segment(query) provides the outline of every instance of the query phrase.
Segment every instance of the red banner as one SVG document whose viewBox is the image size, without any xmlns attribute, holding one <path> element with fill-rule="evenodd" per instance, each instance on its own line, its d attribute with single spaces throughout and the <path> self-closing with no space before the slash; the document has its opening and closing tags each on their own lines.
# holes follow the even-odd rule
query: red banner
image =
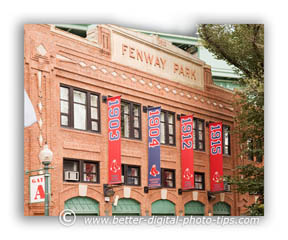
<svg viewBox="0 0 288 240">
<path fill-rule="evenodd" d="M 222 122 L 218 122 L 220 123 L 210 123 L 209 126 L 210 149 L 210 191 L 213 192 L 220 191 L 224 191 L 223 174 L 223 166 L 222 145 Z"/>
<path fill-rule="evenodd" d="M 181 151 L 182 173 L 182 188 L 183 190 L 192 189 L 194 188 L 194 169 L 193 148 L 193 117 L 192 115 L 190 116 L 183 116 L 180 118 L 181 124 Z"/>
<path fill-rule="evenodd" d="M 107 102 L 108 108 L 108 184 L 120 184 L 121 182 L 121 97 L 120 96 L 116 97 L 108 98 Z"/>
</svg>

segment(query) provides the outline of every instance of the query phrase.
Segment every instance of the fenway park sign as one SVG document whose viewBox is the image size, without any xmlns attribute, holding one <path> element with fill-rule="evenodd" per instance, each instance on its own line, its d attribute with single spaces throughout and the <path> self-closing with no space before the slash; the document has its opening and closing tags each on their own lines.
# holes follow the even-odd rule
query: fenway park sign
<svg viewBox="0 0 288 240">
<path fill-rule="evenodd" d="M 117 33 L 114 30 L 112 36 L 112 61 L 124 65 L 164 78 L 196 88 L 203 89 L 204 85 L 204 72 L 201 63 L 186 56 L 183 51 L 183 55 L 179 54 L 176 47 L 170 45 L 165 48 L 161 48 L 162 46 L 157 46 L 151 42 L 145 41 L 145 42 L 138 39 L 129 38 Z"/>
</svg>

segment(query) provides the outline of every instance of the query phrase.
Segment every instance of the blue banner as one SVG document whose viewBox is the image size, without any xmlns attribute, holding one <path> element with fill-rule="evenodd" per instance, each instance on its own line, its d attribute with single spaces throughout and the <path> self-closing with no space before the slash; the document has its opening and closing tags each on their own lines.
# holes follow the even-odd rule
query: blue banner
<svg viewBox="0 0 288 240">
<path fill-rule="evenodd" d="M 160 157 L 160 124 L 160 119 L 161 107 L 156 107 L 152 108 L 148 108 L 148 187 L 152 188 L 161 187 L 161 178 Z"/>
</svg>

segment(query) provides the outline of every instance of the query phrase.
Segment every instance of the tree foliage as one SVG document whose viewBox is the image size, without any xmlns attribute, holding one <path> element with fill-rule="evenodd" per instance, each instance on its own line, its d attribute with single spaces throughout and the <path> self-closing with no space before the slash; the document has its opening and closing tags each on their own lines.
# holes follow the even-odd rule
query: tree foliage
<svg viewBox="0 0 288 240">
<path fill-rule="evenodd" d="M 212 24 L 200 24 L 198 30 L 199 34 L 202 40 L 202 44 L 219 59 L 224 60 L 233 67 L 236 72 L 243 77 L 240 79 L 241 89 L 236 92 L 235 103 L 236 115 L 235 120 L 237 124 L 234 134 L 239 136 L 239 141 L 241 148 L 241 156 L 251 155 L 261 159 L 264 154 L 264 25 L 258 24 L 222 24 L 218 25 Z M 256 192 L 260 194 L 259 202 L 248 207 L 250 214 L 258 215 L 264 213 L 264 168 L 258 168 L 255 166 L 242 166 L 238 168 L 240 175 L 233 178 L 229 178 L 230 183 L 234 184 L 240 193 L 251 193 Z"/>
<path fill-rule="evenodd" d="M 198 30 L 204 46 L 215 55 L 217 59 L 224 60 L 233 67 L 236 72 L 242 76 L 240 83 L 242 86 L 241 91 L 237 91 L 237 99 L 235 108 L 237 112 L 236 120 L 238 128 L 238 133 L 240 137 L 240 144 L 242 144 L 242 154 L 258 156 L 263 155 L 264 151 L 264 25 L 258 24 L 225 24 L 221 25 L 207 24 L 201 24 Z"/>
<path fill-rule="evenodd" d="M 226 181 L 234 187 L 236 191 L 242 194 L 248 193 L 251 195 L 257 195 L 258 197 L 257 202 L 247 207 L 248 209 L 248 214 L 251 215 L 255 216 L 264 215 L 264 167 L 257 167 L 251 164 L 247 164 L 249 165 L 239 166 L 235 169 L 239 172 L 238 173 L 237 175 L 233 177 L 229 176 L 226 176 Z"/>
<path fill-rule="evenodd" d="M 255 78 L 255 79 L 264 81 L 264 25 L 254 24 L 225 24 L 221 25 L 209 24 L 199 25 L 198 31 L 205 47 L 217 57 L 215 58 L 225 60 L 229 64 L 233 66 L 237 72 L 246 78 L 251 79 Z"/>
</svg>

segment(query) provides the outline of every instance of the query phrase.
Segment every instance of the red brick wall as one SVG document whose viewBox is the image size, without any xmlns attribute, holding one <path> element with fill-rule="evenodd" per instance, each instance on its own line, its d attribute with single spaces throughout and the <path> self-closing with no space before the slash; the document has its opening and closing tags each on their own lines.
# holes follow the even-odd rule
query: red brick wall
<svg viewBox="0 0 288 240">
<path fill-rule="evenodd" d="M 24 25 L 24 86 L 36 110 L 37 118 L 41 118 L 43 122 L 42 129 L 36 124 L 24 130 L 24 168 L 29 170 L 41 168 L 38 156 L 40 150 L 39 137 L 41 133 L 43 137 L 42 147 L 46 140 L 54 155 L 51 172 L 52 180 L 52 191 L 50 215 L 58 215 L 64 207 L 64 202 L 68 199 L 79 195 L 78 183 L 69 183 L 63 182 L 63 158 L 71 158 L 96 161 L 100 161 L 100 184 L 88 184 L 87 196 L 99 201 L 100 215 L 104 215 L 107 210 L 111 216 L 112 206 L 104 202 L 103 189 L 103 184 L 107 183 L 107 154 L 108 150 L 107 125 L 107 105 L 101 101 L 101 133 L 94 133 L 63 128 L 60 127 L 60 83 L 93 91 L 105 96 L 110 95 L 114 96 L 119 95 L 124 99 L 139 103 L 143 106 L 159 106 L 176 114 L 191 114 L 206 121 L 220 121 L 234 128 L 232 103 L 234 96 L 230 91 L 222 89 L 213 85 L 209 66 L 205 66 L 205 87 L 203 91 L 190 88 L 186 86 L 114 63 L 110 61 L 110 54 L 102 50 L 100 45 L 90 43 L 86 40 L 58 30 L 51 30 L 49 25 Z M 161 190 L 153 190 L 146 194 L 143 189 L 147 184 L 147 113 L 142 112 L 142 140 L 122 139 L 122 163 L 141 165 L 141 187 L 131 187 L 131 197 L 141 203 L 141 214 L 146 215 L 147 210 L 151 215 L 151 203 L 161 198 Z M 161 167 L 176 169 L 176 189 L 168 189 L 167 199 L 176 204 L 176 214 L 179 215 L 184 212 L 184 204 L 193 199 L 192 192 L 185 192 L 178 196 L 178 190 L 181 186 L 180 173 L 181 169 L 180 154 L 180 121 L 176 120 L 176 146 L 161 146 Z M 213 205 L 220 200 L 219 193 L 214 201 L 208 202 L 207 193 L 209 189 L 209 173 L 208 130 L 205 126 L 205 152 L 194 151 L 194 171 L 205 172 L 205 191 L 199 191 L 198 200 L 205 205 L 205 215 L 213 209 Z M 44 213 L 44 204 L 29 204 L 28 176 L 24 176 L 24 216 Z M 237 146 L 236 139 L 231 135 L 231 156 L 223 156 L 224 174 L 232 174 L 231 169 L 236 166 Z M 231 215 L 239 214 L 238 205 L 239 197 L 234 193 L 225 193 L 225 202 L 231 206 Z M 116 188 L 116 195 L 123 196 L 123 186 Z M 38 75 L 41 71 L 42 88 L 38 88 Z M 41 101 L 43 108 L 40 114 L 37 104 Z M 45 48 L 46 52 L 37 50 L 40 45 Z M 106 37 L 110 32 L 102 29 Z M 112 76 L 111 72 L 117 72 L 116 76 Z M 156 84 L 160 84 L 161 89 L 156 88 Z M 96 71 L 90 66 L 97 66 Z M 124 73 L 127 79 L 121 78 Z M 152 82 L 153 88 L 147 84 Z M 106 74 L 100 69 L 106 69 Z M 132 81 L 131 77 L 135 78 L 136 82 Z M 169 92 L 163 89 L 169 87 Z M 176 94 L 171 91 L 176 89 Z"/>
</svg>

